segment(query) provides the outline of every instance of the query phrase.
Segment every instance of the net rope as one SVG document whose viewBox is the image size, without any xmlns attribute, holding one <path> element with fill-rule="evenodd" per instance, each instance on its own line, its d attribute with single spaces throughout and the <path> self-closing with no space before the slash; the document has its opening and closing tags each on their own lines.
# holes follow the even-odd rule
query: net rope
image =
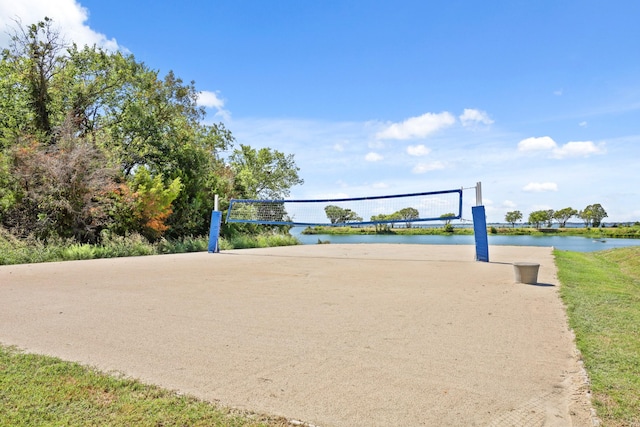
<svg viewBox="0 0 640 427">
<path fill-rule="evenodd" d="M 370 197 L 311 200 L 287 200 L 231 199 L 226 218 L 227 223 L 234 222 L 279 225 L 306 226 L 350 226 L 384 224 L 403 224 L 408 227 L 417 222 L 458 219 L 462 218 L 462 189 L 453 190 Z"/>
</svg>

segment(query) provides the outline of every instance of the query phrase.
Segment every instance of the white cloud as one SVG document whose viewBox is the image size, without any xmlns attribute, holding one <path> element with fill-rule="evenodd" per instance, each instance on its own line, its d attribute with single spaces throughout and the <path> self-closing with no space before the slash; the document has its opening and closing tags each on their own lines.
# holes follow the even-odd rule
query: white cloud
<svg viewBox="0 0 640 427">
<path fill-rule="evenodd" d="M 518 144 L 518 151 L 531 151 L 552 150 L 557 148 L 557 144 L 553 139 L 548 136 L 542 137 L 533 137 L 522 140 Z"/>
<path fill-rule="evenodd" d="M 505 200 L 502 202 L 502 206 L 506 208 L 512 209 L 517 207 L 517 204 L 510 200 Z"/>
<path fill-rule="evenodd" d="M 86 24 L 89 14 L 88 10 L 80 5 L 76 0 L 0 0 L 0 46 L 7 47 L 10 40 L 9 33 L 19 25 L 15 21 L 24 26 L 36 23 L 48 17 L 53 19 L 53 27 L 60 30 L 63 39 L 67 42 L 76 42 L 79 46 L 90 45 L 96 45 L 111 51 L 123 50 L 114 38 L 110 39 L 105 35 L 92 29 Z"/>
<path fill-rule="evenodd" d="M 379 154 L 374 152 L 370 152 L 365 156 L 365 160 L 369 162 L 375 162 L 383 160 L 383 156 Z"/>
<path fill-rule="evenodd" d="M 539 192 L 558 191 L 558 187 L 556 183 L 551 182 L 547 182 L 541 183 L 532 182 L 523 187 L 523 191 L 530 192 Z"/>
<path fill-rule="evenodd" d="M 552 157 L 559 159 L 569 157 L 587 157 L 593 154 L 604 154 L 606 151 L 603 145 L 597 146 L 591 141 L 572 141 L 553 151 Z"/>
<path fill-rule="evenodd" d="M 472 109 L 464 109 L 463 114 L 459 116 L 460 121 L 464 127 L 467 127 L 479 124 L 491 125 L 494 122 L 489 116 L 486 112 L 480 110 Z"/>
<path fill-rule="evenodd" d="M 344 151 L 344 147 L 343 144 L 339 143 L 335 143 L 333 146 L 333 150 L 335 151 L 342 152 Z"/>
<path fill-rule="evenodd" d="M 376 139 L 385 139 L 402 140 L 419 138 L 423 138 L 439 130 L 450 126 L 454 124 L 456 119 L 449 112 L 436 113 L 426 113 L 417 117 L 412 117 L 400 123 L 393 123 L 389 125 L 383 130 L 376 134 Z"/>
<path fill-rule="evenodd" d="M 198 98 L 197 102 L 199 106 L 203 106 L 204 107 L 220 109 L 224 107 L 224 101 L 218 97 L 216 93 L 208 91 L 202 91 L 198 93 Z"/>
<path fill-rule="evenodd" d="M 579 123 L 579 126 L 583 127 L 587 127 L 588 126 L 588 122 L 587 121 L 583 121 Z"/>
<path fill-rule="evenodd" d="M 385 189 L 389 187 L 389 186 L 387 183 L 383 182 L 377 182 L 379 183 L 374 183 L 372 186 L 372 188 L 377 189 Z"/>
<path fill-rule="evenodd" d="M 422 174 L 431 171 L 437 170 L 441 170 L 445 168 L 445 164 L 443 162 L 437 161 L 433 161 L 435 162 L 425 163 L 421 163 L 415 166 L 412 170 L 413 173 L 418 174 Z"/>
<path fill-rule="evenodd" d="M 198 93 L 197 105 L 207 108 L 215 108 L 216 110 L 215 116 L 221 117 L 226 121 L 230 120 L 231 115 L 229 111 L 224 109 L 225 101 L 219 97 L 217 93 L 209 91 L 202 91 Z"/>
<path fill-rule="evenodd" d="M 606 151 L 603 144 L 596 145 L 591 141 L 571 141 L 559 147 L 552 138 L 546 136 L 544 137 L 534 137 L 525 139 L 519 142 L 518 147 L 518 151 L 524 152 L 541 151 L 546 151 L 550 152 L 550 157 L 560 159 L 571 157 L 587 157 L 594 154 L 604 154 Z"/>
<path fill-rule="evenodd" d="M 563 91 L 564 90 L 560 89 L 553 92 L 553 94 L 557 96 L 561 96 L 563 95 Z"/>
<path fill-rule="evenodd" d="M 417 145 L 413 146 L 413 145 L 408 146 L 406 150 L 409 155 L 414 156 L 424 156 L 428 155 L 431 151 L 431 149 L 430 149 L 424 145 L 420 144 L 421 145 Z"/>
</svg>

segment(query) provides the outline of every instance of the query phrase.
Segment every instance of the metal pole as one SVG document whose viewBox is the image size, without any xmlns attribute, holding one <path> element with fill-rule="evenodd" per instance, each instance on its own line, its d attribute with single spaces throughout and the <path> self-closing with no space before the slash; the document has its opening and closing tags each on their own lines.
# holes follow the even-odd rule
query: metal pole
<svg viewBox="0 0 640 427">
<path fill-rule="evenodd" d="M 218 211 L 219 209 L 219 196 L 216 194 L 214 197 L 214 211 Z"/>
<path fill-rule="evenodd" d="M 477 182 L 476 187 L 476 206 L 481 206 L 482 204 L 482 191 L 481 182 Z"/>
</svg>

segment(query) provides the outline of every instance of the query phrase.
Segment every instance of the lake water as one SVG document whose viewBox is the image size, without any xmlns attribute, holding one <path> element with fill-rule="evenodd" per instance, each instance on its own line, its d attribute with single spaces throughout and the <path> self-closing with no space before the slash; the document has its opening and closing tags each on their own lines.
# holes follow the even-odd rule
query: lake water
<svg viewBox="0 0 640 427">
<path fill-rule="evenodd" d="M 557 249 L 581 252 L 589 252 L 631 246 L 640 246 L 640 239 L 622 239 L 606 238 L 602 240 L 577 236 L 556 236 L 552 235 L 538 236 L 503 236 L 489 234 L 488 239 L 489 245 L 536 246 L 553 247 Z M 357 243 L 391 243 L 414 244 L 457 245 L 475 245 L 474 235 L 413 235 L 409 236 L 397 235 L 301 235 L 303 227 L 295 227 L 289 232 L 300 240 L 302 244 L 317 244 L 319 240 L 338 244 Z"/>
</svg>

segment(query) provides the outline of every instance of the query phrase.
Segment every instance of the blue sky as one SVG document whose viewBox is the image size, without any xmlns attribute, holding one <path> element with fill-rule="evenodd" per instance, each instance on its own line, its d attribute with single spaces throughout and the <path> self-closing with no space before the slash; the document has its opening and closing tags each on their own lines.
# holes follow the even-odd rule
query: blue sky
<svg viewBox="0 0 640 427">
<path fill-rule="evenodd" d="M 69 40 L 127 51 L 163 75 L 170 69 L 186 81 L 195 80 L 210 122 L 224 122 L 239 144 L 272 148 L 294 156 L 305 184 L 291 189 L 293 198 L 358 197 L 471 187 L 481 181 L 489 222 L 502 222 L 507 211 L 520 210 L 526 219 L 531 211 L 543 209 L 581 208 L 599 202 L 608 213 L 607 223 L 640 220 L 640 29 L 640 2 L 634 0 L 498 1 L 302 1 L 212 0 L 174 1 L 32 0 L 0 0 L 0 26 L 6 29 L 14 16 L 27 24 L 51 16 Z M 470 219 L 475 193 L 467 190 L 463 217 Z M 0 36 L 0 45 L 6 46 L 6 30 Z"/>
</svg>

